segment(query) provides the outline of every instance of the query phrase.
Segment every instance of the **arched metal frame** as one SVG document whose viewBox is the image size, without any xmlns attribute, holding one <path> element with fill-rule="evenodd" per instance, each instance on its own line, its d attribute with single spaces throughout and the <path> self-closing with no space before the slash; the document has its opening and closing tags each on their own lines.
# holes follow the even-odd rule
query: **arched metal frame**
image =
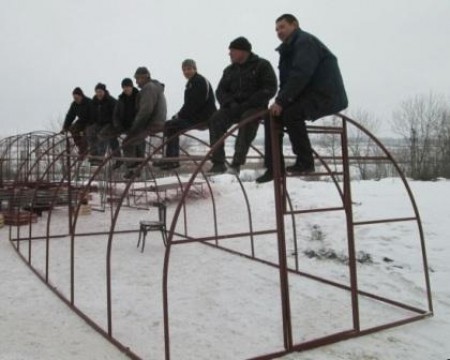
<svg viewBox="0 0 450 360">
<path fill-rule="evenodd" d="M 280 167 L 280 156 L 277 152 L 279 138 L 278 134 L 283 130 L 277 122 L 271 122 L 274 166 L 274 195 L 276 210 L 276 229 L 257 230 L 253 226 L 252 207 L 243 182 L 236 176 L 247 209 L 248 231 L 231 234 L 221 234 L 218 229 L 216 203 L 212 183 L 203 169 L 213 151 L 247 124 L 268 116 L 264 110 L 236 124 L 210 148 L 206 142 L 188 133 L 192 128 L 174 135 L 186 135 L 209 149 L 203 156 L 191 156 L 186 149 L 181 149 L 183 156 L 171 160 L 194 164 L 194 168 L 187 183 L 182 184 L 178 171 L 173 170 L 182 191 L 175 208 L 168 232 L 168 243 L 165 250 L 162 287 L 165 348 L 165 358 L 170 360 L 170 332 L 168 275 L 172 246 L 194 243 L 200 243 L 265 264 L 278 269 L 280 284 L 280 298 L 282 307 L 283 351 L 257 356 L 253 359 L 271 359 L 291 352 L 305 350 L 415 321 L 433 315 L 433 309 L 424 236 L 418 209 L 409 185 L 400 168 L 388 151 L 379 140 L 355 121 L 342 114 L 335 115 L 342 120 L 342 126 L 308 126 L 309 133 L 330 133 L 340 136 L 342 171 L 332 171 L 325 158 L 314 152 L 315 157 L 325 170 L 323 174 L 329 176 L 334 184 L 342 202 L 342 207 L 294 210 L 286 182 Z M 14 209 L 17 194 L 23 189 L 28 189 L 27 200 L 32 208 L 36 202 L 39 188 L 52 189 L 49 200 L 50 206 L 45 236 L 33 236 L 31 214 L 27 234 L 23 236 L 18 225 L 15 236 L 12 224 L 9 231 L 10 240 L 17 252 L 41 280 L 73 310 L 102 335 L 130 357 L 136 359 L 141 358 L 113 335 L 113 327 L 111 254 L 115 236 L 119 233 L 136 232 L 136 229 L 116 231 L 116 225 L 121 209 L 125 204 L 135 178 L 124 181 L 124 188 L 116 204 L 110 203 L 111 221 L 109 232 L 100 232 L 108 237 L 105 263 L 106 267 L 106 301 L 107 329 L 101 326 L 78 307 L 75 300 L 75 241 L 78 236 L 96 235 L 100 233 L 83 233 L 77 229 L 83 198 L 87 197 L 94 182 L 102 175 L 108 177 L 107 169 L 115 158 L 114 154 L 109 154 L 84 184 L 74 186 L 74 179 L 80 168 L 81 162 L 76 155 L 73 142 L 70 138 L 51 133 L 30 133 L 0 140 L 0 186 L 10 205 L 10 210 L 20 212 L 20 206 Z M 354 228 L 365 225 L 408 221 L 417 222 L 421 251 L 428 309 L 421 309 L 358 289 Z M 351 157 L 348 152 L 348 125 L 355 127 L 373 141 L 385 155 L 377 158 L 371 157 L 372 161 L 388 161 L 394 165 L 409 197 L 414 213 L 413 217 L 353 221 L 350 169 Z M 287 262 L 284 217 L 291 216 L 295 252 L 297 253 L 297 236 L 295 215 L 311 212 L 341 211 L 345 212 L 348 243 L 350 286 L 300 271 L 297 254 L 294 268 L 289 267 Z M 295 344 L 292 336 L 291 309 L 288 274 L 295 274 L 349 291 L 351 296 L 353 328 L 321 338 Z M 186 202 L 188 194 L 198 176 L 205 181 L 212 206 L 213 215 L 212 234 L 201 238 L 189 236 L 186 221 Z M 70 296 L 68 297 L 52 285 L 49 276 L 50 241 L 63 237 L 70 237 Z M 412 312 L 413 316 L 371 328 L 361 329 L 359 302 L 361 296 L 369 298 Z M 51 234 L 52 211 L 62 193 L 67 193 L 68 228 L 65 234 Z M 278 263 L 261 258 L 255 253 L 254 237 L 271 234 L 277 239 Z M 32 262 L 33 240 L 46 240 L 46 262 L 44 275 L 34 267 Z M 249 238 L 251 250 L 250 255 L 221 246 L 222 239 Z M 141 163 L 138 170 L 149 169 L 151 179 L 157 177 L 150 165 L 170 139 L 163 140 L 159 146 L 151 146 L 147 156 Z M 17 171 L 14 178 L 6 178 L 5 165 Z M 177 226 L 182 214 L 185 224 L 184 233 L 176 232 Z M 29 241 L 26 257 L 21 251 L 21 241 Z M 24 140 L 26 145 L 26 158 L 21 156 Z M 63 172 L 56 171 L 56 164 L 60 164 Z M 48 167 L 41 170 L 44 158 Z M 257 154 L 262 155 L 260 151 L 253 147 Z"/>
</svg>

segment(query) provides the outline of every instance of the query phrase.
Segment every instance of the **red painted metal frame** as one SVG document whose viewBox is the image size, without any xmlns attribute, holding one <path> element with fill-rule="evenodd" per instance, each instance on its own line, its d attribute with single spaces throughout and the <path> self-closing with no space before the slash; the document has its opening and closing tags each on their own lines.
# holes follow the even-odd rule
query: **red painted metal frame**
<svg viewBox="0 0 450 360">
<path fill-rule="evenodd" d="M 175 208 L 168 232 L 168 243 L 165 250 L 162 285 L 165 350 L 165 359 L 171 359 L 168 275 L 172 246 L 194 243 L 199 243 L 276 268 L 279 273 L 279 290 L 284 350 L 257 356 L 252 359 L 272 359 L 296 351 L 301 351 L 416 321 L 432 315 L 433 311 L 431 291 L 424 236 L 418 209 L 411 190 L 400 168 L 383 144 L 359 124 L 345 115 L 337 114 L 343 126 L 308 126 L 309 133 L 339 136 L 342 154 L 338 157 L 343 169 L 338 172 L 332 170 L 326 161 L 332 157 L 322 156 L 314 150 L 315 159 L 326 171 L 313 176 L 329 176 L 334 184 L 343 206 L 312 209 L 294 209 L 289 194 L 286 178 L 280 168 L 280 156 L 277 152 L 281 124 L 269 119 L 265 110 L 236 124 L 211 147 L 204 141 L 190 133 L 195 127 L 173 136 L 185 135 L 208 149 L 203 156 L 191 155 L 182 148 L 183 156 L 169 160 L 192 164 L 194 168 L 186 185 L 182 186 L 178 171 L 173 171 L 180 184 L 182 191 Z M 38 277 L 64 302 L 90 325 L 130 358 L 137 359 L 141 358 L 114 336 L 113 328 L 112 279 L 112 247 L 117 234 L 138 232 L 137 228 L 116 231 L 117 221 L 135 179 L 124 180 L 124 188 L 116 204 L 110 204 L 111 220 L 109 231 L 99 232 L 83 232 L 77 228 L 83 198 L 88 195 L 93 184 L 100 175 L 106 176 L 105 181 L 112 181 L 107 170 L 115 159 L 114 153 L 102 158 L 102 163 L 83 185 L 77 184 L 74 179 L 80 170 L 81 162 L 77 157 L 72 139 L 51 133 L 30 133 L 0 140 L 0 187 L 11 194 L 9 205 L 14 204 L 16 195 L 23 189 L 34 189 L 28 197 L 32 208 L 36 202 L 39 189 L 52 189 L 45 236 L 34 236 L 31 222 L 26 235 L 22 235 L 19 227 L 10 226 L 9 235 L 11 242 L 21 257 L 33 270 Z M 213 151 L 248 123 L 258 121 L 262 118 L 271 121 L 274 168 L 274 190 L 276 225 L 274 229 L 254 229 L 252 207 L 243 182 L 236 176 L 244 200 L 249 230 L 236 233 L 219 233 L 214 186 L 203 169 Z M 401 221 L 412 221 L 417 223 L 421 250 L 428 309 L 422 309 L 381 296 L 360 290 L 358 284 L 354 227 Z M 378 157 L 357 157 L 374 161 L 388 161 L 393 164 L 407 191 L 414 213 L 411 217 L 354 221 L 353 217 L 350 168 L 351 157 L 348 152 L 348 126 L 355 127 L 373 141 L 385 155 Z M 295 215 L 307 213 L 328 211 L 344 211 L 346 222 L 349 263 L 348 267 L 350 284 L 343 284 L 299 270 Z M 319 338 L 295 344 L 293 338 L 288 274 L 296 274 L 323 284 L 350 292 L 352 313 L 352 328 Z M 105 305 L 107 325 L 104 329 L 76 305 L 75 266 L 77 259 L 75 251 L 76 238 L 93 236 L 100 234 L 107 235 L 108 239 L 105 263 L 107 300 Z M 213 233 L 209 236 L 193 237 L 188 234 L 186 207 L 188 194 L 198 176 L 205 181 L 213 213 Z M 68 297 L 51 284 L 49 277 L 50 240 L 70 237 L 70 296 Z M 413 313 L 413 315 L 400 320 L 361 330 L 359 300 L 361 296 L 376 300 Z M 51 233 L 52 211 L 57 205 L 58 196 L 67 192 L 68 227 L 66 232 L 58 234 Z M 258 257 L 255 250 L 255 240 L 259 235 L 276 235 L 277 242 L 278 262 L 272 262 Z M 285 228 L 285 216 L 290 216 L 294 235 L 295 267 L 291 268 L 287 263 Z M 46 262 L 44 274 L 33 267 L 33 241 L 46 241 Z M 162 139 L 160 145 L 154 146 L 150 144 L 147 155 L 137 170 L 149 169 L 150 177 L 157 177 L 150 165 L 170 139 Z M 251 255 L 221 246 L 222 241 L 238 238 L 249 238 Z M 184 233 L 176 232 L 177 224 L 183 213 Z M 27 252 L 23 254 L 20 244 L 24 241 L 28 242 Z M 15 178 L 7 178 L 6 174 L 10 174 L 13 167 L 16 172 Z M 264 156 L 256 147 L 252 148 L 260 157 Z M 64 169 L 64 173 L 57 172 L 57 165 Z M 27 156 L 21 157 L 25 147 Z M 46 162 L 46 168 L 42 169 L 42 162 Z"/>
</svg>

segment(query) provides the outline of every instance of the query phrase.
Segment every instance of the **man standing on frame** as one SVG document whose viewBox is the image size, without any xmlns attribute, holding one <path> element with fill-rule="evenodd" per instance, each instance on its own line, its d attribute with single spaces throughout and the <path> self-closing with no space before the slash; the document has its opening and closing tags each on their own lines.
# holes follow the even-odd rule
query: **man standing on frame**
<svg viewBox="0 0 450 360">
<path fill-rule="evenodd" d="M 270 106 L 270 112 L 275 122 L 279 120 L 288 133 L 293 152 L 297 157 L 294 164 L 284 169 L 284 160 L 282 150 L 282 141 L 283 133 L 280 134 L 281 171 L 299 175 L 315 171 L 313 153 L 306 127 L 305 120 L 316 120 L 316 119 L 339 112 L 349 106 L 342 78 L 335 55 L 316 37 L 300 29 L 298 21 L 292 14 L 283 14 L 276 21 L 276 32 L 282 43 L 277 49 L 280 55 L 279 68 L 280 88 L 274 103 Z M 273 180 L 273 165 L 271 139 L 270 121 L 265 121 L 265 160 L 266 172 L 255 181 L 261 183 Z"/>
</svg>

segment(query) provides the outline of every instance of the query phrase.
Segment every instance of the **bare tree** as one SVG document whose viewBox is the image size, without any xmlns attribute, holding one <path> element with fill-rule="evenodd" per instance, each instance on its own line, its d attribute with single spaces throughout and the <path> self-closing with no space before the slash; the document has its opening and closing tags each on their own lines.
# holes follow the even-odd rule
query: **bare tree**
<svg viewBox="0 0 450 360">
<path fill-rule="evenodd" d="M 350 155 L 352 158 L 352 162 L 358 170 L 360 179 L 364 180 L 376 177 L 383 172 L 380 167 L 380 164 L 376 164 L 368 159 L 368 157 L 375 156 L 377 155 L 377 149 L 376 145 L 364 132 L 357 128 L 351 127 L 349 130 L 349 147 Z M 359 108 L 349 116 L 359 123 L 363 127 L 373 134 L 380 128 L 380 120 L 368 112 Z"/>
<path fill-rule="evenodd" d="M 449 109 L 442 96 L 430 93 L 427 95 L 418 95 L 403 102 L 398 110 L 394 112 L 393 131 L 403 138 L 408 147 L 409 163 L 407 172 L 412 178 L 426 180 L 442 175 L 442 171 L 449 143 L 449 118 L 448 120 Z"/>
</svg>

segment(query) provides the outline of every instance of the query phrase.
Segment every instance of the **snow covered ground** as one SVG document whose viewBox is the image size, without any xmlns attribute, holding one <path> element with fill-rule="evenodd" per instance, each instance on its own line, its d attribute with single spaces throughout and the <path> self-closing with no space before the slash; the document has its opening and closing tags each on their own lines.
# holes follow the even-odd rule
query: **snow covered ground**
<svg viewBox="0 0 450 360">
<path fill-rule="evenodd" d="M 173 247 L 170 263 L 171 350 L 174 359 L 239 359 L 282 350 L 278 274 L 277 269 L 200 244 L 186 244 Z M 73 313 L 36 278 L 17 256 L 8 241 L 8 228 L 0 229 L 0 359 L 125 359 L 123 355 Z M 318 360 L 339 359 L 344 360 L 450 359 L 450 270 L 448 236 L 450 229 L 447 200 L 450 196 L 450 181 L 411 182 L 424 226 L 434 301 L 435 316 L 415 323 L 305 352 L 286 355 L 284 359 Z M 113 251 L 113 297 L 114 335 L 146 359 L 163 359 L 163 347 L 161 305 L 161 270 L 164 248 L 157 234 L 149 239 L 144 254 L 136 250 L 136 233 L 117 236 Z M 414 222 L 361 226 L 356 231 L 358 257 L 363 261 L 357 267 L 361 289 L 426 309 L 417 227 Z M 296 216 L 300 270 L 348 284 L 348 267 L 344 264 L 347 255 L 344 217 L 341 211 Z M 347 292 L 296 276 L 289 276 L 295 343 L 351 328 L 350 300 Z M 76 304 L 105 327 L 104 259 L 106 239 L 100 236 L 92 239 L 78 237 L 76 248 Z M 385 179 L 378 181 L 352 182 L 355 221 L 412 216 L 412 210 L 399 179 Z M 221 234 L 244 231 L 248 223 L 242 195 L 237 182 L 225 175 L 213 184 L 219 222 L 218 227 Z M 288 188 L 295 209 L 339 206 L 339 199 L 332 183 L 289 178 Z M 249 180 L 244 185 L 251 204 L 255 230 L 264 230 L 274 227 L 273 187 L 271 183 L 259 185 Z M 211 199 L 193 198 L 186 204 L 190 236 L 211 235 Z M 68 242 L 62 240 L 51 244 L 50 281 L 68 295 Z M 361 323 L 366 327 L 401 318 L 404 312 L 361 298 Z M 269 261 L 277 261 L 276 246 L 271 236 L 259 236 L 255 243 L 256 256 Z M 108 228 L 108 213 L 96 213 L 80 218 L 79 230 Z M 146 216 L 146 212 L 124 209 L 119 217 L 118 228 L 127 228 Z M 292 267 L 296 266 L 291 221 L 286 221 L 288 263 Z M 222 241 L 223 246 L 250 254 L 248 239 L 232 239 Z M 43 270 L 43 246 L 36 241 L 33 245 L 33 265 Z M 54 231 L 63 226 L 65 214 L 55 211 Z M 32 228 L 38 233 L 45 228 L 45 216 Z M 255 176 L 244 171 L 240 178 L 251 180 Z M 176 206 L 174 202 L 169 205 L 169 217 Z M 184 225 L 182 221 L 176 227 L 180 232 Z"/>
</svg>

